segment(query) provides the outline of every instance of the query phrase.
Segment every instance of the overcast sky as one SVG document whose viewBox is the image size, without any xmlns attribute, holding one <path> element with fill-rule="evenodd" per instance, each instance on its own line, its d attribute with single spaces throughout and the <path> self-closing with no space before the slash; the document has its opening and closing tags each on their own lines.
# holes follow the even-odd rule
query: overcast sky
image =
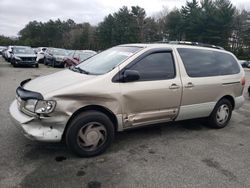
<svg viewBox="0 0 250 188">
<path fill-rule="evenodd" d="M 102 21 L 105 16 L 116 11 L 121 7 L 125 5 L 130 7 L 138 5 L 139 6 L 145 8 L 147 15 L 150 16 L 154 15 L 162 10 L 164 6 L 170 10 L 175 7 L 179 8 L 180 7 L 185 4 L 186 0 L 39 0 L 0 0 L 0 35 L 13 36 L 17 36 L 18 31 L 19 31 L 30 21 L 36 20 L 39 21 L 47 21 L 50 19 L 55 19 L 59 18 L 65 20 L 69 18 L 73 19 L 76 23 L 88 22 L 94 25 Z M 231 0 L 234 5 L 241 9 L 245 9 L 250 10 L 250 0 Z"/>
</svg>

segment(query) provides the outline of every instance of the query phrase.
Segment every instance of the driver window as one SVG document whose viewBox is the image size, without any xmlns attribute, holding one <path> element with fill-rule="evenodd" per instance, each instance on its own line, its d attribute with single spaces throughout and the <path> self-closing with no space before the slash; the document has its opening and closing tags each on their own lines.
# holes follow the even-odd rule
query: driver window
<svg viewBox="0 0 250 188">
<path fill-rule="evenodd" d="M 138 81 L 145 81 L 160 80 L 171 79 L 175 77 L 175 68 L 173 59 L 172 54 L 171 52 L 156 52 L 158 53 L 153 53 L 143 58 L 130 68 L 130 70 L 134 70 L 138 71 L 140 75 L 140 80 Z"/>
</svg>

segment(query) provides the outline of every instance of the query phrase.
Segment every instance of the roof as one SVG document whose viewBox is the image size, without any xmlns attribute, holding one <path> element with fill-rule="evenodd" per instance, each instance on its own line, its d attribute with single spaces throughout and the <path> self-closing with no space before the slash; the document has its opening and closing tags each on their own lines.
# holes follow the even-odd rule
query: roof
<svg viewBox="0 0 250 188">
<path fill-rule="evenodd" d="M 161 47 L 172 48 L 194 48 L 201 49 L 212 50 L 221 51 L 225 51 L 224 49 L 218 46 L 206 44 L 200 43 L 193 44 L 187 43 L 189 44 L 179 43 L 161 43 L 163 42 L 157 43 L 158 42 L 154 43 L 141 43 L 123 44 L 118 46 L 129 46 L 134 47 L 151 48 Z"/>
<path fill-rule="evenodd" d="M 29 46 L 20 46 L 16 45 L 11 47 L 13 47 L 13 48 L 17 47 L 24 48 L 32 48 Z"/>
</svg>

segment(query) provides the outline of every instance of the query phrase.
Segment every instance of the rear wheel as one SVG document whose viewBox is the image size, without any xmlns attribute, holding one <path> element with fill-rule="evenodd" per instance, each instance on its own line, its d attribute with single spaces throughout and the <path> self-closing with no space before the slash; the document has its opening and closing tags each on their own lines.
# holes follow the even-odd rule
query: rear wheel
<svg viewBox="0 0 250 188">
<path fill-rule="evenodd" d="M 114 126 L 110 119 L 104 114 L 100 112 L 96 111 L 88 111 L 80 114 L 71 122 L 65 136 L 67 146 L 71 150 L 78 155 L 82 157 L 88 157 L 97 155 L 102 153 L 109 147 L 112 142 L 114 138 Z"/>
<path fill-rule="evenodd" d="M 231 118 L 233 107 L 232 109 L 232 105 L 230 101 L 226 99 L 221 99 L 216 105 L 213 111 L 209 117 L 208 119 L 208 123 L 210 127 L 220 129 L 220 128 L 224 128 L 227 125 Z"/>
</svg>

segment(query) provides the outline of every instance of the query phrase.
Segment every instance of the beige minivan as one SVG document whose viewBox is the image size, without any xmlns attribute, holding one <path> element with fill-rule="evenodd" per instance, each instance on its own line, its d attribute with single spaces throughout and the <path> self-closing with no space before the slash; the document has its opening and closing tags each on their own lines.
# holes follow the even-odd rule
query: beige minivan
<svg viewBox="0 0 250 188">
<path fill-rule="evenodd" d="M 100 53 L 85 61 L 77 66 L 49 75 L 37 78 L 33 80 L 29 79 L 22 82 L 16 91 L 16 98 L 10 106 L 10 113 L 17 124 L 28 138 L 41 141 L 50 141 L 59 142 L 63 140 L 71 150 L 80 156 L 93 156 L 102 153 L 111 143 L 114 138 L 115 132 L 146 125 L 197 118 L 204 118 L 214 128 L 222 128 L 226 126 L 231 118 L 232 110 L 239 108 L 244 103 L 243 90 L 245 82 L 244 71 L 233 54 L 227 51 L 215 48 L 175 44 L 128 44 L 114 47 Z"/>
</svg>

